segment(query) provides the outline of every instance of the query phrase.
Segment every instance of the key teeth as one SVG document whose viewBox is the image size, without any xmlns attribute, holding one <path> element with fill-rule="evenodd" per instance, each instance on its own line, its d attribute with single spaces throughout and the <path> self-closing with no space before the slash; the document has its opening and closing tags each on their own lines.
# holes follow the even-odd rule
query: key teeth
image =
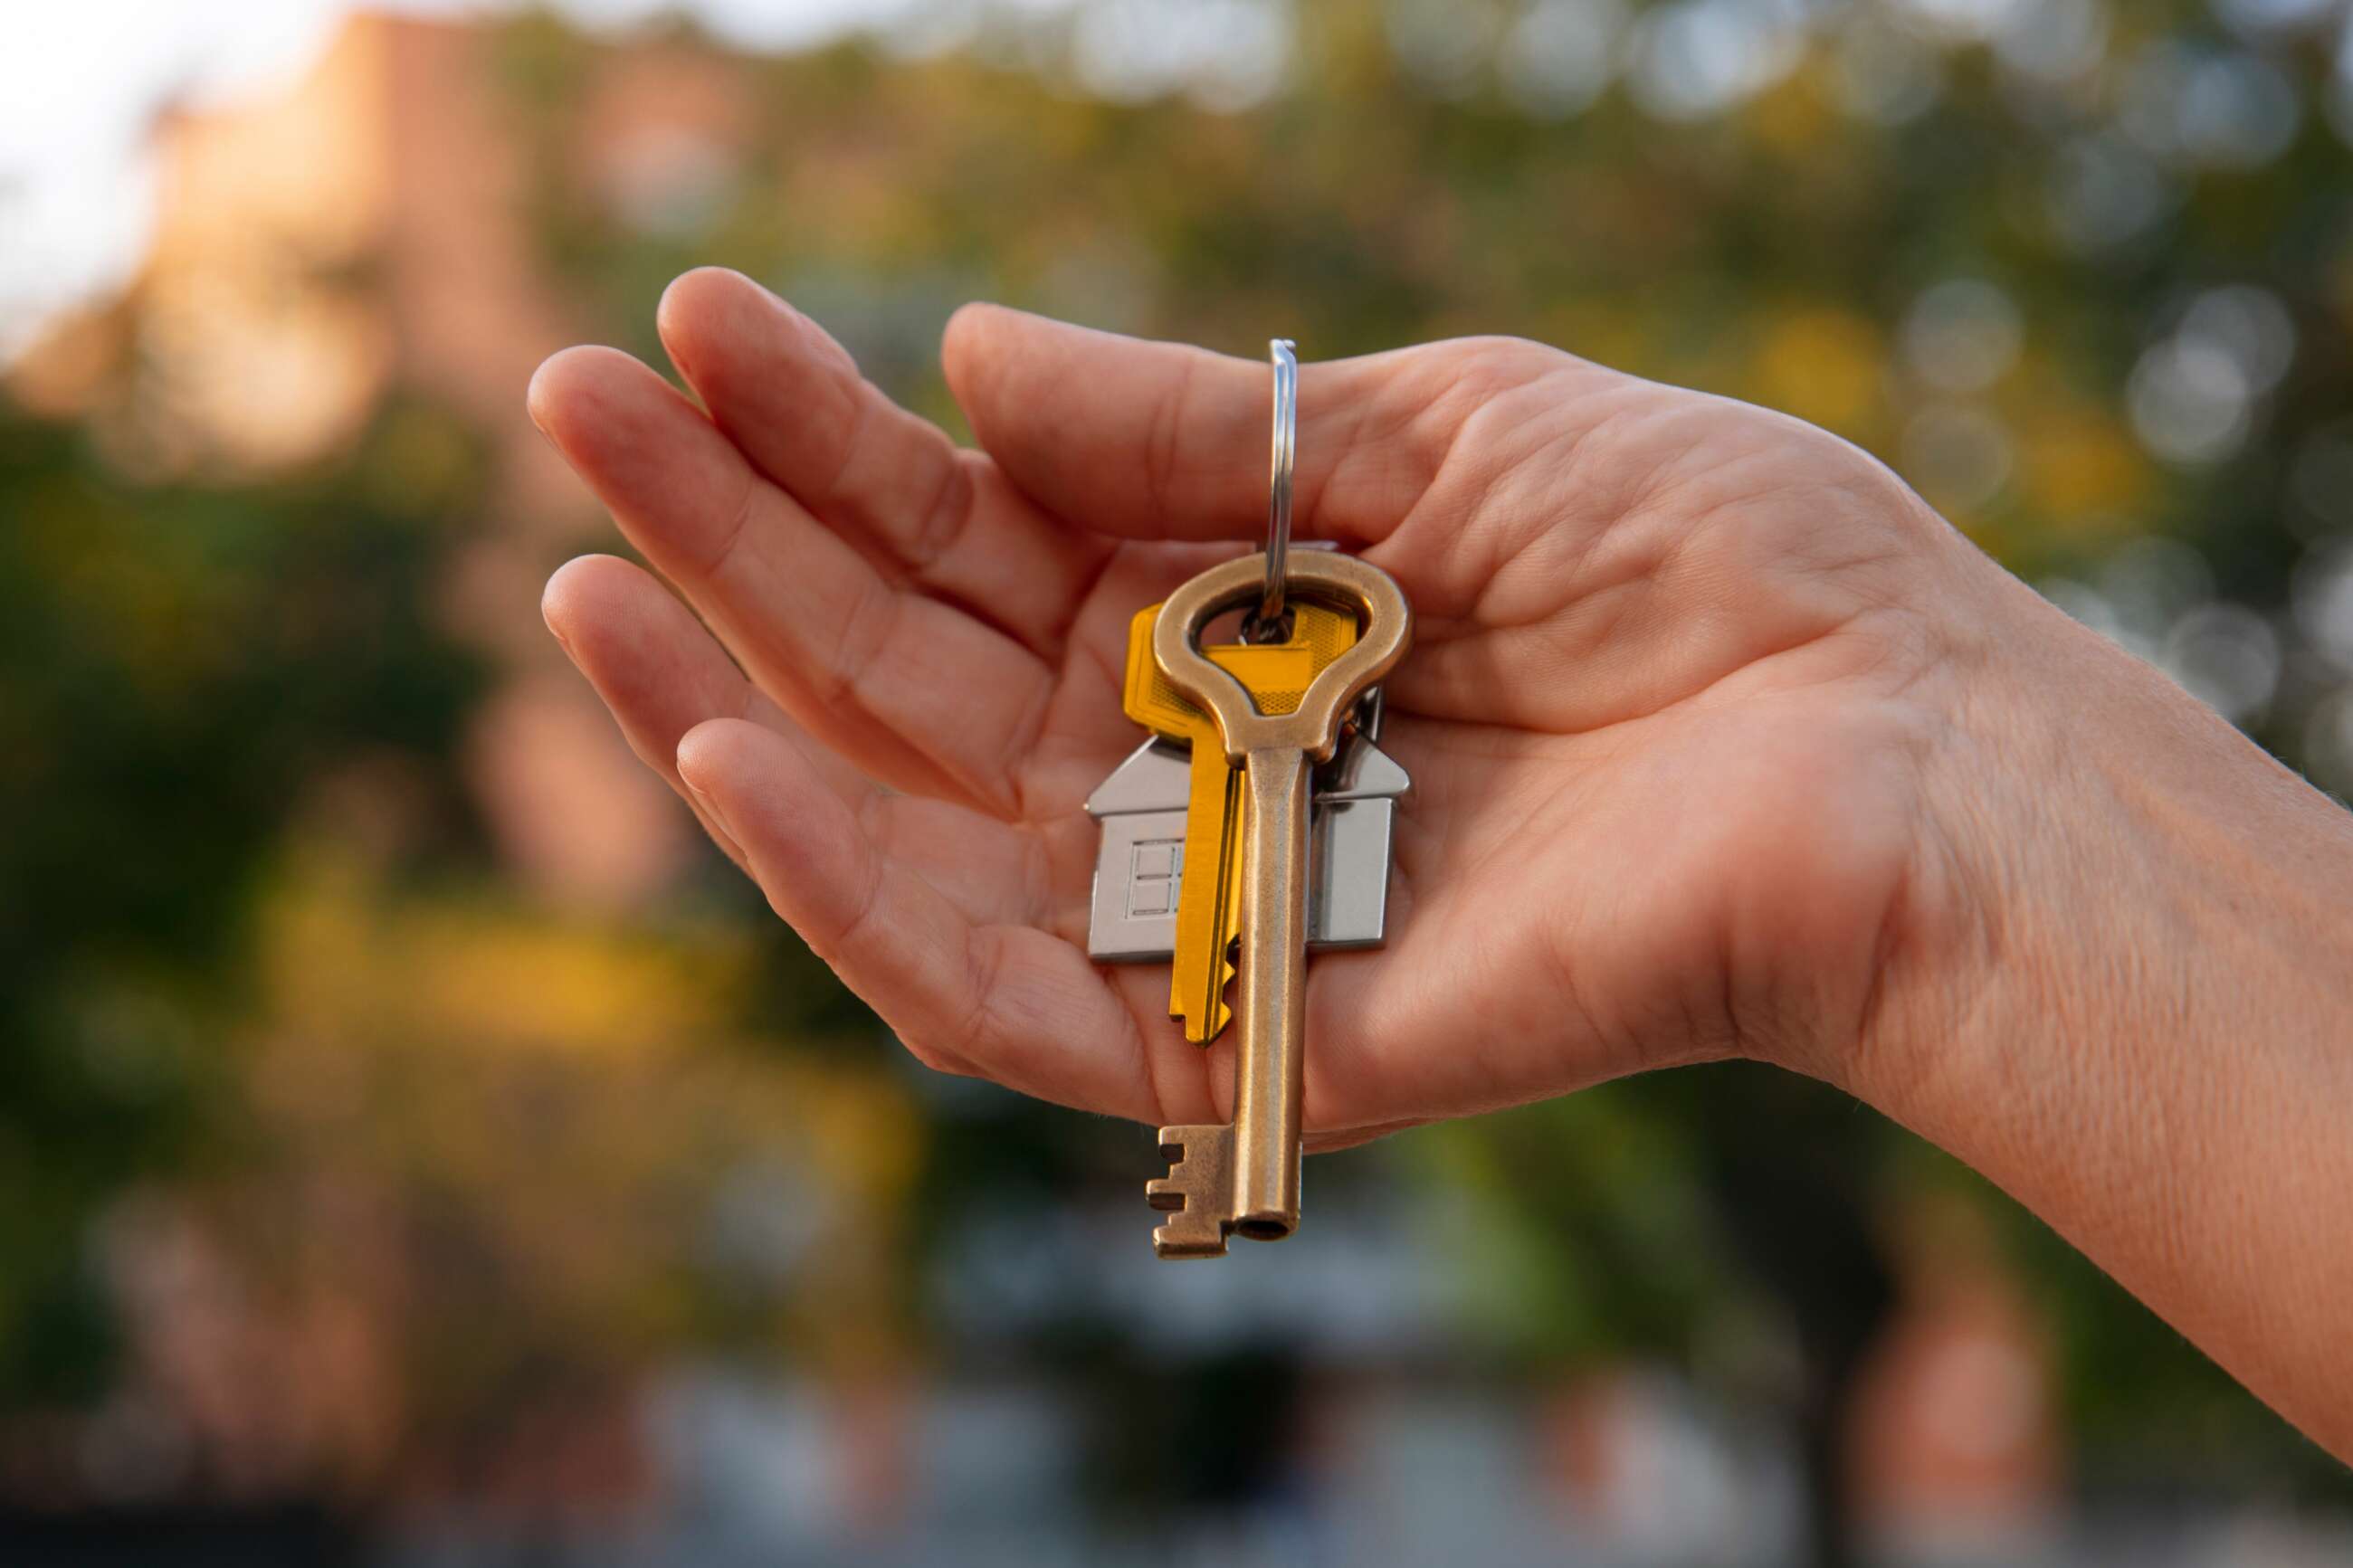
<svg viewBox="0 0 2353 1568">
<path fill-rule="evenodd" d="M 1162 1127 L 1158 1139 L 1162 1155 L 1172 1164 L 1168 1175 L 1147 1182 L 1145 1194 L 1148 1206 L 1171 1217 L 1153 1230 L 1155 1254 L 1163 1258 L 1212 1258 L 1225 1256 L 1229 1205 L 1217 1202 L 1219 1193 L 1230 1193 L 1230 1127 L 1219 1125 Z"/>
</svg>

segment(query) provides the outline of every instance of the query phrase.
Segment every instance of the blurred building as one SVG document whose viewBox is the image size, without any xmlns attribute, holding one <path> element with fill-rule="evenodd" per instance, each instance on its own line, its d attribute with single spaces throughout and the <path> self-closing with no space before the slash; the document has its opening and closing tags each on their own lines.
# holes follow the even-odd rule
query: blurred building
<svg viewBox="0 0 2353 1568">
<path fill-rule="evenodd" d="M 601 708 L 536 624 L 536 593 L 552 565 L 582 547 L 610 547 L 596 508 L 523 414 L 523 392 L 537 363 L 581 335 L 531 241 L 526 135 L 492 26 L 368 15 L 353 19 L 309 71 L 280 90 L 215 111 L 167 113 L 155 129 L 160 207 L 152 253 L 124 299 L 60 322 L 10 371 L 11 391 L 32 408 L 84 419 L 120 465 L 152 477 L 265 478 L 331 460 L 397 396 L 427 399 L 492 439 L 491 500 L 448 584 L 448 614 L 506 668 L 503 689 L 479 715 L 470 752 L 479 801 L 515 871 L 554 899 L 615 910 L 641 901 L 681 865 L 690 823 L 623 745 Z M 737 84 L 716 55 L 634 48 L 603 55 L 596 140 L 575 161 L 621 199 L 655 204 L 691 186 L 680 163 L 725 134 Z"/>
</svg>

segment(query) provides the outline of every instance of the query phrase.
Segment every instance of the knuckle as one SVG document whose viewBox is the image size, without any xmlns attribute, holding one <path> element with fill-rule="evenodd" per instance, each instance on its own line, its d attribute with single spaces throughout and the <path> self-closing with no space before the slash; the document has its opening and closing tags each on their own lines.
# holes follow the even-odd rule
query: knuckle
<svg viewBox="0 0 2353 1568">
<path fill-rule="evenodd" d="M 1571 356 L 1556 348 L 1527 338 L 1500 334 L 1487 334 L 1448 341 L 1434 347 L 1443 350 L 1450 380 L 1464 390 L 1491 395 L 1522 385 L 1573 362 Z"/>
</svg>

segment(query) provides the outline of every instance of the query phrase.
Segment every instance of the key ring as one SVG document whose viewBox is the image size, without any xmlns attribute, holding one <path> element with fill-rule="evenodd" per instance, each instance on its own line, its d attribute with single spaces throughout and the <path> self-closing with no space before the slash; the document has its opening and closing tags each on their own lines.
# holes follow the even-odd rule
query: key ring
<svg viewBox="0 0 2353 1568">
<path fill-rule="evenodd" d="M 1297 364 L 1294 341 L 1278 338 L 1269 341 L 1272 377 L 1272 418 L 1270 507 L 1264 587 L 1246 631 L 1270 637 L 1279 636 L 1285 600 L 1288 551 L 1292 529 L 1297 417 Z"/>
</svg>

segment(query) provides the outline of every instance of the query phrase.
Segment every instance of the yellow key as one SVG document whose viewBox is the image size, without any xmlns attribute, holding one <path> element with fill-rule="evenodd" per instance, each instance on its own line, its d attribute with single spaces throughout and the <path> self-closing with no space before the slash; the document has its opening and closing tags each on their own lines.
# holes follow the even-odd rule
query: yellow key
<svg viewBox="0 0 2353 1568">
<path fill-rule="evenodd" d="M 1170 1014 L 1182 1022 L 1187 1039 L 1206 1046 L 1223 1030 L 1231 1015 L 1224 994 L 1234 973 L 1229 954 L 1239 931 L 1240 856 L 1244 827 L 1241 773 L 1228 763 L 1214 720 L 1176 691 L 1155 664 L 1150 646 L 1159 605 L 1140 610 L 1132 621 L 1123 704 L 1129 717 L 1155 732 L 1193 746 L 1187 815 L 1172 961 Z M 1208 658 L 1235 676 L 1264 714 L 1295 712 L 1311 681 L 1357 640 L 1354 615 L 1304 601 L 1293 601 L 1292 635 L 1282 643 L 1222 645 L 1203 649 Z"/>
</svg>

